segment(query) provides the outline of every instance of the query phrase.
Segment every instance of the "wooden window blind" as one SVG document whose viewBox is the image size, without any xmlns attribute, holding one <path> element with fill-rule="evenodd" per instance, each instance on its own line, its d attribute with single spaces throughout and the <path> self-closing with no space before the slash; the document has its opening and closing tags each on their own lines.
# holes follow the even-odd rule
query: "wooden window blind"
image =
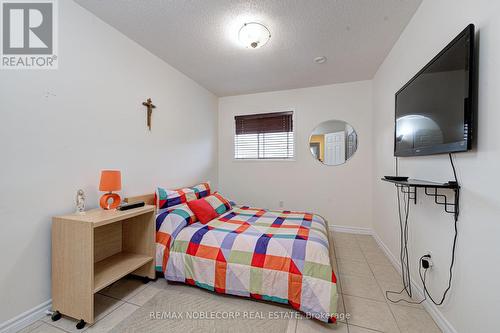
<svg viewBox="0 0 500 333">
<path fill-rule="evenodd" d="M 282 112 L 235 116 L 235 159 L 290 159 L 294 157 L 293 117 L 293 112 Z"/>
</svg>

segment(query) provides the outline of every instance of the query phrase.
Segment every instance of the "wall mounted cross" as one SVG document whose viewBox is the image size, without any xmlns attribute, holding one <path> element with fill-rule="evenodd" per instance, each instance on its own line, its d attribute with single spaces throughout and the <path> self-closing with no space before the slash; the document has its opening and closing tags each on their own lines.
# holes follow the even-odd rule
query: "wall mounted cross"
<svg viewBox="0 0 500 333">
<path fill-rule="evenodd" d="M 146 106 L 147 110 L 147 125 L 150 131 L 151 131 L 151 117 L 153 109 L 157 107 L 152 103 L 152 102 L 151 98 L 148 98 L 147 101 L 142 103 L 142 105 Z"/>
</svg>

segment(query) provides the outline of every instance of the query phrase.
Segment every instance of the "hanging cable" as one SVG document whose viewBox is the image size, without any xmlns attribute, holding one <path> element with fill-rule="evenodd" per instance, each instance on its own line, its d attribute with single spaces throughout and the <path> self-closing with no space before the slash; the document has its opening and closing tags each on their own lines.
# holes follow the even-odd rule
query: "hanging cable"
<svg viewBox="0 0 500 333">
<path fill-rule="evenodd" d="M 390 299 L 389 294 L 401 295 L 405 291 L 410 298 L 413 296 L 411 283 L 411 278 L 409 262 L 408 239 L 408 231 L 409 233 L 408 223 L 410 207 L 410 188 L 405 193 L 404 186 L 396 186 L 399 222 L 400 228 L 400 259 L 403 287 L 402 291 L 386 291 L 386 298 L 393 303 L 398 303 L 402 301 L 414 304 L 420 304 L 423 300 L 419 302 L 412 302 L 402 299 L 394 300 Z M 403 194 L 403 205 L 401 205 L 401 199 L 400 190 Z M 396 169 L 398 168 L 397 157 L 396 159 Z"/>
<path fill-rule="evenodd" d="M 397 197 L 398 211 L 400 230 L 400 260 L 403 288 L 401 291 L 392 291 L 388 290 L 384 293 L 386 297 L 390 302 L 395 303 L 404 302 L 412 304 L 421 304 L 425 299 L 419 302 L 414 302 L 401 298 L 397 300 L 392 300 L 389 296 L 389 294 L 401 295 L 404 291 L 411 298 L 413 295 L 411 281 L 411 276 L 409 262 L 408 239 L 408 231 L 409 233 L 408 223 L 410 207 L 410 195 L 411 191 L 409 187 L 405 193 L 405 187 L 401 185 L 396 185 Z M 395 163 L 396 175 L 399 175 L 398 157 L 395 157 Z M 401 199 L 400 191 L 404 194 L 402 199 L 403 203 L 401 206 Z M 403 206 L 403 209 L 400 207 Z"/>
<path fill-rule="evenodd" d="M 458 232 L 458 218 L 459 214 L 458 209 L 458 205 L 456 205 L 456 208 L 454 216 L 454 235 L 451 256 L 451 262 L 449 268 L 449 275 L 448 284 L 440 300 L 436 301 L 431 295 L 426 285 L 425 278 L 425 274 L 428 269 L 426 268 L 423 277 L 419 266 L 419 275 L 422 282 L 425 294 L 435 305 L 442 305 L 446 298 L 447 294 L 451 288 L 452 281 L 453 275 L 453 269 L 455 261 L 455 256 L 457 240 Z M 455 180 L 458 185 L 458 180 L 454 163 L 452 154 L 450 152 L 449 157 L 453 172 Z M 459 202 L 459 191 L 456 191 L 455 198 L 455 204 Z"/>
<path fill-rule="evenodd" d="M 413 302 L 402 298 L 397 300 L 393 300 L 389 298 L 389 294 L 394 294 L 401 295 L 404 291 L 412 298 L 410 269 L 408 263 L 408 220 L 409 212 L 410 190 L 404 193 L 403 186 L 396 186 L 397 193 L 398 211 L 400 226 L 400 252 L 401 268 L 403 284 L 403 288 L 400 292 L 392 291 L 386 291 L 386 298 L 393 303 L 405 302 L 411 304 L 420 304 L 429 298 L 435 305 L 442 305 L 444 302 L 448 293 L 451 288 L 453 276 L 453 269 L 455 262 L 456 248 L 458 235 L 459 197 L 459 191 L 455 191 L 455 202 L 454 225 L 454 234 L 451 255 L 451 260 L 449 268 L 449 277 L 447 286 L 442 295 L 439 301 L 436 301 L 427 288 L 426 276 L 429 268 L 423 268 L 422 261 L 425 256 L 420 257 L 418 273 L 422 283 L 424 298 L 418 302 Z M 458 179 L 452 153 L 448 153 L 456 184 L 458 185 Z M 400 189 L 403 194 L 403 206 L 404 212 L 402 212 L 401 206 Z M 397 157 L 395 162 L 396 172 L 398 176 L 398 161 Z M 422 275 L 422 269 L 424 270 Z"/>
</svg>

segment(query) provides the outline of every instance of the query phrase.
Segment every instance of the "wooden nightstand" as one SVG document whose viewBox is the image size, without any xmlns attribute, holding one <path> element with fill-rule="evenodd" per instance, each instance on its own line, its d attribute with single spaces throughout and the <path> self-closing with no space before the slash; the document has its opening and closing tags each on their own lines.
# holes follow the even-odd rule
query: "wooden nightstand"
<svg viewBox="0 0 500 333">
<path fill-rule="evenodd" d="M 75 214 L 54 217 L 52 227 L 52 307 L 55 312 L 54 320 L 60 319 L 60 313 L 80 320 L 76 327 L 82 328 L 86 323 L 94 323 L 94 294 L 128 274 L 132 274 L 155 279 L 155 206 L 147 205 L 142 207 L 125 211 L 96 209 L 88 211 L 83 215 Z"/>
</svg>

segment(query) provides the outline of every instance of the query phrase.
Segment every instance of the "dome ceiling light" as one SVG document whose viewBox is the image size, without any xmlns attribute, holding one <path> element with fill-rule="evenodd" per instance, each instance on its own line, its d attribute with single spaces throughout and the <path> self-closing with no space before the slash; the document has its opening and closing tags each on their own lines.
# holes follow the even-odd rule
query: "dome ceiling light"
<svg viewBox="0 0 500 333">
<path fill-rule="evenodd" d="M 254 22 L 250 22 L 244 24 L 239 31 L 238 38 L 240 43 L 247 48 L 254 49 L 260 48 L 268 42 L 271 36 L 269 29 L 261 23 Z"/>
</svg>

